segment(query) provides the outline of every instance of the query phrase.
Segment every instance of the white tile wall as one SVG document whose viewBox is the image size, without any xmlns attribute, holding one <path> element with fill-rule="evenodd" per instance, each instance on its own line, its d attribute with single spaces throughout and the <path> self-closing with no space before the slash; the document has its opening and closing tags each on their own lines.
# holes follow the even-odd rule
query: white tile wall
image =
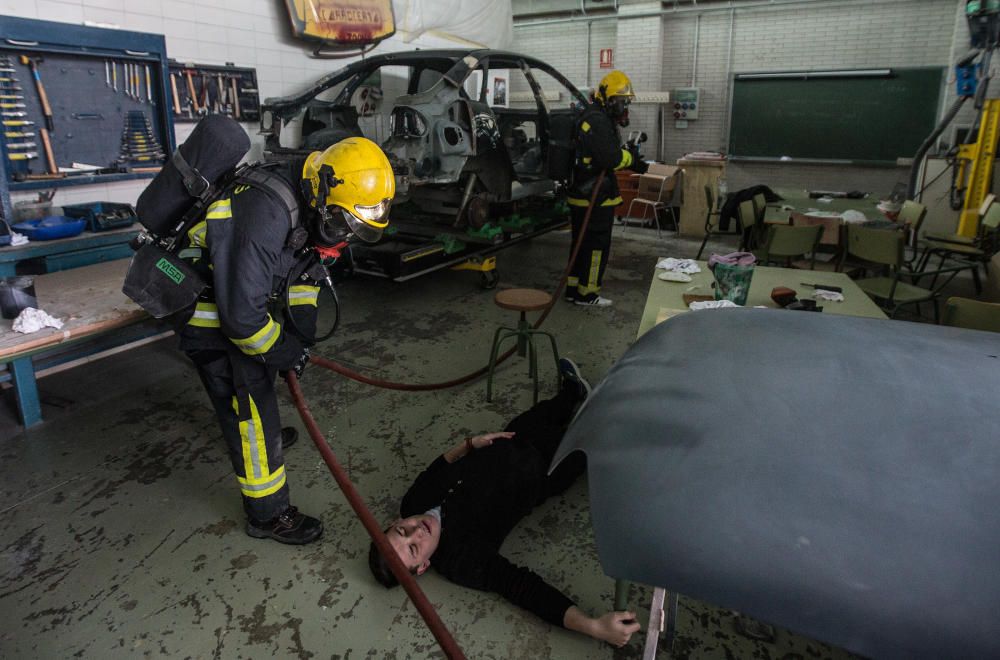
<svg viewBox="0 0 1000 660">
<path fill-rule="evenodd" d="M 288 19 L 283 3 L 276 0 L 200 0 L 196 3 L 177 0 L 0 0 L 0 14 L 80 24 L 84 20 L 111 24 L 121 29 L 165 34 L 168 56 L 177 60 L 211 64 L 232 63 L 256 68 L 261 98 L 285 95 L 299 91 L 323 75 L 347 65 L 351 60 L 320 60 L 309 57 L 312 49 L 309 45 L 289 39 Z M 60 188 L 54 199 L 56 204 L 102 200 L 134 203 L 147 181 L 141 181 Z M 423 37 L 406 44 L 395 38 L 383 42 L 374 52 L 434 47 L 442 45 L 432 37 Z M 259 159 L 263 142 L 256 134 L 259 126 L 247 124 L 246 128 L 252 140 L 250 159 Z M 193 128 L 193 124 L 175 124 L 177 143 L 182 142 Z M 34 197 L 34 193 L 16 193 L 11 196 L 13 202 Z"/>
<path fill-rule="evenodd" d="M 737 72 L 841 67 L 944 66 L 950 70 L 952 62 L 967 49 L 968 35 L 963 12 L 965 0 L 851 0 L 823 3 L 807 2 L 763 8 L 740 7 L 744 0 L 736 0 L 733 11 L 714 11 L 667 14 L 662 19 L 648 18 L 593 22 L 595 29 L 601 25 L 604 42 L 614 41 L 616 67 L 625 70 L 640 88 L 669 90 L 694 84 L 702 91 L 700 118 L 683 129 L 676 128 L 670 116 L 664 134 L 664 159 L 670 161 L 692 150 L 726 150 L 730 76 Z M 906 168 L 866 168 L 835 166 L 788 166 L 734 163 L 729 165 L 730 190 L 756 183 L 837 189 L 859 189 L 884 194 L 909 173 Z M 579 75 L 580 62 L 585 63 L 585 23 L 570 23 L 541 27 L 515 26 L 513 49 L 535 55 L 571 75 Z M 634 107 L 632 126 L 656 135 L 656 106 Z M 621 7 L 629 12 L 646 11 L 660 7 L 646 3 Z M 947 104 L 955 97 L 949 76 Z M 600 46 L 595 41 L 589 55 L 596 59 Z M 731 67 L 727 62 L 732 27 Z M 696 23 L 700 20 L 698 41 L 695 45 Z M 646 154 L 656 150 L 651 142 Z"/>
</svg>

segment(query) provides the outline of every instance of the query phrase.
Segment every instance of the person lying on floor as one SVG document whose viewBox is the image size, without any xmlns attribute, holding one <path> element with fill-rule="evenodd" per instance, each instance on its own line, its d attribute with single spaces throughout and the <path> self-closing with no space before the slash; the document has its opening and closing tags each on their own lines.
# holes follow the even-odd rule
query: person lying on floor
<svg viewBox="0 0 1000 660">
<path fill-rule="evenodd" d="M 556 397 L 539 403 L 510 421 L 504 432 L 481 435 L 465 440 L 441 455 L 420 474 L 402 499 L 400 517 L 384 530 L 401 561 L 416 575 L 423 574 L 432 564 L 439 573 L 456 584 L 480 590 L 496 592 L 514 604 L 531 611 L 549 623 L 576 631 L 621 647 L 640 629 L 633 612 L 610 612 L 594 619 L 574 605 L 573 601 L 527 568 L 516 566 L 499 554 L 500 545 L 518 522 L 545 499 L 564 492 L 586 468 L 586 458 L 580 451 L 568 457 L 548 476 L 546 471 L 578 404 L 585 399 L 590 389 L 572 360 L 562 359 L 560 365 L 562 387 Z M 387 588 L 399 584 L 373 542 L 369 554 L 369 565 L 375 578 Z"/>
</svg>

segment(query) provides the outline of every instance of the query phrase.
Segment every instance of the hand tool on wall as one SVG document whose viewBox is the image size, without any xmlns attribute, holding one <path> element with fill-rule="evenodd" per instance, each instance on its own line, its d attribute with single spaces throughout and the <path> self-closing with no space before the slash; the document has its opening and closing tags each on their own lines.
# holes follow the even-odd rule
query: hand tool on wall
<svg viewBox="0 0 1000 660">
<path fill-rule="evenodd" d="M 7 117 L 26 117 L 28 113 L 21 111 L 0 111 L 0 116 Z"/>
<path fill-rule="evenodd" d="M 201 114 L 207 114 L 209 110 L 209 90 L 210 80 L 206 74 L 202 73 L 201 78 L 201 94 L 199 102 L 200 107 L 199 112 Z"/>
<path fill-rule="evenodd" d="M 26 126 L 33 126 L 35 122 L 27 120 L 10 120 L 6 119 L 2 121 L 2 125 L 7 127 Z M 22 115 L 27 113 L 16 113 Z"/>
<path fill-rule="evenodd" d="M 105 60 L 106 83 L 106 86 L 111 87 L 111 77 L 109 61 Z"/>
<path fill-rule="evenodd" d="M 0 94 L 0 99 L 19 100 L 23 100 L 23 95 L 11 94 Z M 0 91 L 8 91 L 4 89 L 0 89 Z"/>
<path fill-rule="evenodd" d="M 146 94 L 146 98 L 148 103 L 152 104 L 151 83 L 151 78 L 150 69 L 149 65 L 145 65 L 145 74 Z"/>
<path fill-rule="evenodd" d="M 197 96 L 193 80 L 193 71 L 190 69 L 185 69 L 184 72 L 187 80 L 187 84 L 189 95 L 189 100 L 194 112 L 199 113 L 200 109 L 198 105 Z"/>
<path fill-rule="evenodd" d="M 113 59 L 111 63 L 112 73 L 112 87 L 115 93 L 119 92 L 118 91 L 117 64 Z"/>
<path fill-rule="evenodd" d="M 234 76 L 230 80 L 234 119 L 240 119 L 241 113 L 237 83 L 238 78 Z"/>
<path fill-rule="evenodd" d="M 38 63 L 44 60 L 40 57 L 29 57 L 25 55 L 21 55 L 20 60 L 22 64 L 29 65 L 34 79 L 39 98 L 40 99 L 47 128 L 51 131 L 54 127 L 54 123 L 52 111 L 38 70 Z"/>
<path fill-rule="evenodd" d="M 132 66 L 132 71 L 134 80 L 133 89 L 134 98 L 141 101 L 140 76 L 137 64 L 133 63 Z"/>
<path fill-rule="evenodd" d="M 176 75 L 171 72 L 170 74 L 170 80 L 173 104 L 174 113 L 180 116 L 181 111 L 176 80 Z"/>
<path fill-rule="evenodd" d="M 10 150 L 17 150 L 22 149 L 26 150 L 29 149 L 34 148 L 38 145 L 34 142 L 29 142 L 13 143 L 7 142 L 6 147 Z"/>
<path fill-rule="evenodd" d="M 0 102 L 0 108 L 15 109 L 26 108 L 26 105 L 23 103 L 4 102 Z"/>
<path fill-rule="evenodd" d="M 222 112 L 223 105 L 223 101 L 225 94 L 222 77 L 221 73 L 216 75 L 217 91 L 217 96 L 215 104 L 216 111 L 217 113 Z"/>
<path fill-rule="evenodd" d="M 15 161 L 24 160 L 28 160 L 37 158 L 37 152 L 29 152 L 27 153 L 18 153 L 8 154 L 8 159 Z"/>
<path fill-rule="evenodd" d="M 28 138 L 36 136 L 34 132 L 11 131 L 4 131 L 4 137 L 8 139 L 17 138 Z"/>
<path fill-rule="evenodd" d="M 44 128 L 40 128 L 39 131 L 44 151 L 46 157 L 47 169 L 50 174 L 55 174 L 59 172 L 58 168 L 56 164 L 48 130 Z"/>
</svg>

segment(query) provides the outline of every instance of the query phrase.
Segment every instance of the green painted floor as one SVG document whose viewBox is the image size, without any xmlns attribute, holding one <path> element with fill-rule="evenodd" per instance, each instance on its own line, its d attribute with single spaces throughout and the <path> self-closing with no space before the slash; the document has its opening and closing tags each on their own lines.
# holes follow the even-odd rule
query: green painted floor
<svg viewBox="0 0 1000 660">
<path fill-rule="evenodd" d="M 205 658 L 416 658 L 440 656 L 435 642 L 401 589 L 385 590 L 373 581 L 366 566 L 368 539 L 306 436 L 286 456 L 294 504 L 325 521 L 326 533 L 319 543 L 293 548 L 245 536 L 238 493 L 209 404 L 193 371 L 167 339 L 42 379 L 45 424 L 24 433 L 7 405 L 0 413 L 0 460 L 4 466 L 0 510 L 0 658 L 34 658 L 167 656 Z M 411 479 L 440 452 L 465 435 L 495 430 L 532 403 L 526 363 L 517 359 L 500 369 L 493 403 L 485 403 L 485 381 L 450 390 L 415 394 L 375 389 L 311 367 L 302 385 L 314 414 L 338 456 L 379 519 L 389 521 Z M 514 316 L 495 307 L 474 273 L 440 272 L 403 284 L 358 277 L 339 286 L 344 316 L 339 334 L 316 352 L 384 378 L 411 382 L 444 381 L 484 365 L 494 326 Z M 633 340 L 657 255 L 693 256 L 698 244 L 633 229 L 616 236 L 604 293 L 616 301 L 613 309 L 582 309 L 559 302 L 545 326 L 558 337 L 561 352 L 576 359 L 595 383 Z M 419 582 L 470 658 L 634 658 L 642 655 L 642 634 L 621 650 L 548 625 L 494 596 L 454 587 L 430 571 Z M 612 604 L 612 581 L 601 573 L 591 531 L 585 479 L 538 509 L 509 537 L 503 551 L 512 561 L 530 566 L 592 613 L 607 611 Z M 779 630 L 774 643 L 754 642 L 734 632 L 734 613 L 681 598 L 675 658 L 790 658 L 847 657 L 842 652 Z M 568 253 L 568 233 L 558 231 L 499 254 L 501 286 L 552 287 Z M 644 625 L 652 589 L 634 586 L 631 595 Z M 553 365 L 541 360 L 545 391 L 553 394 L 556 381 Z M 303 429 L 282 390 L 284 420 Z"/>
</svg>

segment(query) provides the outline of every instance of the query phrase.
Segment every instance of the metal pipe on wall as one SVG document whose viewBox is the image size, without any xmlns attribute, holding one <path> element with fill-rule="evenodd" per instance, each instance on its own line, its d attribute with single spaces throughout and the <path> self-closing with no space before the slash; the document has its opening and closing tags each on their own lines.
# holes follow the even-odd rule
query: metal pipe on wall
<svg viewBox="0 0 1000 660">
<path fill-rule="evenodd" d="M 700 43 L 700 30 L 701 16 L 700 12 L 696 17 L 694 40 L 694 46 L 692 70 L 690 87 L 696 87 L 697 75 L 698 58 Z"/>
<path fill-rule="evenodd" d="M 731 119 L 731 109 L 729 109 L 729 102 L 732 91 L 733 84 L 732 75 L 732 60 L 734 33 L 735 15 L 735 10 L 730 10 L 730 21 L 727 51 L 725 81 L 726 79 L 725 95 L 723 102 L 722 107 L 727 109 L 725 116 L 722 135 L 725 142 L 720 146 L 723 151 L 728 151 L 730 125 Z"/>
<path fill-rule="evenodd" d="M 870 0 L 802 0 L 764 0 L 757 2 L 736 3 L 731 1 L 717 6 L 707 5 L 693 5 L 689 7 L 666 9 L 622 15 L 615 13 L 597 15 L 571 16 L 564 18 L 547 19 L 532 21 L 514 22 L 514 28 L 539 26 L 577 22 L 587 20 L 593 21 L 646 18 L 684 14 L 693 12 L 704 13 L 738 10 L 762 10 L 792 6 L 808 6 L 828 4 L 842 5 L 847 4 L 870 4 Z M 913 0 L 889 0 L 896 3 L 907 3 Z"/>
</svg>

